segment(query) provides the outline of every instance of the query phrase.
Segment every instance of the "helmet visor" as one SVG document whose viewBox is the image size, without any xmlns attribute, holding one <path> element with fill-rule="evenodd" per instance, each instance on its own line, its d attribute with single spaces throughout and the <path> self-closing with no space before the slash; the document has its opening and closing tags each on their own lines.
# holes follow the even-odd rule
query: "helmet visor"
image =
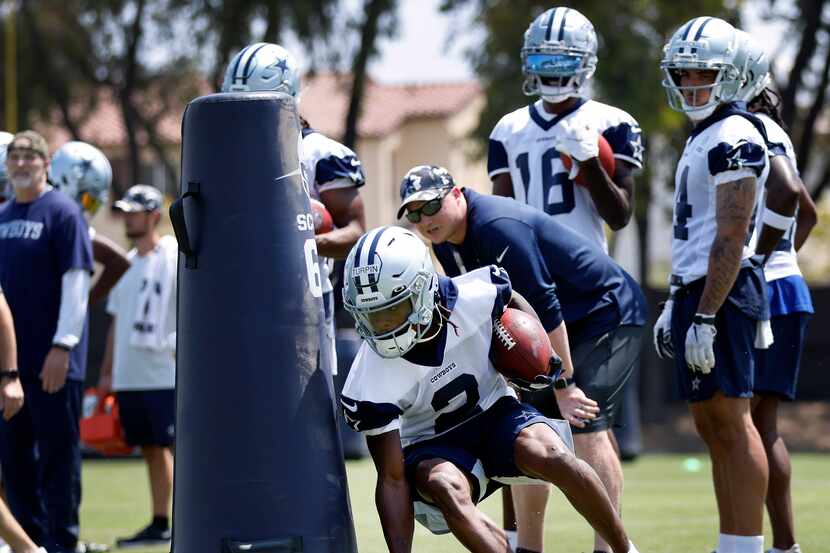
<svg viewBox="0 0 830 553">
<path fill-rule="evenodd" d="M 582 66 L 583 58 L 579 55 L 561 53 L 555 54 L 535 53 L 526 55 L 525 64 L 525 72 L 546 77 L 569 77 L 574 75 L 579 71 Z"/>
</svg>

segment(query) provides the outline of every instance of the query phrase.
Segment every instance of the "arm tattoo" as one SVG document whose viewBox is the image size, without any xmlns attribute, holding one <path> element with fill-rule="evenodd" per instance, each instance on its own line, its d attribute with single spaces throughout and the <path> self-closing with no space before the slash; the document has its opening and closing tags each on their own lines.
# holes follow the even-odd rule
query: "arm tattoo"
<svg viewBox="0 0 830 553">
<path fill-rule="evenodd" d="M 716 313 L 725 300 L 736 279 L 740 266 L 743 249 L 755 202 L 756 180 L 753 176 L 736 181 L 724 183 L 717 187 L 716 212 L 717 233 L 710 251 L 708 268 L 705 286 L 698 307 L 698 312 L 710 314 Z"/>
</svg>

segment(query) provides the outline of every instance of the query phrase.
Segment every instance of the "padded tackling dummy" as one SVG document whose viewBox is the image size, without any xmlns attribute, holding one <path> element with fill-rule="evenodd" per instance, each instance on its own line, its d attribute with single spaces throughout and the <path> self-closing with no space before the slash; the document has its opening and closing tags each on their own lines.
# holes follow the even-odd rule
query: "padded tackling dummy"
<svg viewBox="0 0 830 553">
<path fill-rule="evenodd" d="M 301 180 L 298 158 L 299 120 L 293 98 L 279 93 L 228 93 L 199 97 L 188 105 L 183 122 L 182 195 L 170 209 L 180 249 L 178 274 L 177 413 L 173 546 L 175 553 L 288 552 L 357 552 L 335 411 L 330 368 L 319 356 L 322 322 L 321 286 L 308 193 Z"/>
</svg>

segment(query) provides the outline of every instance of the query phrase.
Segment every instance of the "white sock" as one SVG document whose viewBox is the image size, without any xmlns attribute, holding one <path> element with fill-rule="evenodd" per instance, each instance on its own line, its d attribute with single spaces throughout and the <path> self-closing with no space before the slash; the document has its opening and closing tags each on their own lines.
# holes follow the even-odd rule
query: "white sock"
<svg viewBox="0 0 830 553">
<path fill-rule="evenodd" d="M 764 539 L 762 535 L 760 536 L 732 536 L 734 540 L 734 553 L 763 553 L 763 547 Z"/>
<path fill-rule="evenodd" d="M 736 553 L 735 544 L 734 538 L 737 536 L 726 534 L 718 534 L 718 540 L 717 553 Z"/>
<path fill-rule="evenodd" d="M 511 550 L 515 550 L 517 546 L 517 531 L 508 530 L 504 530 Z"/>
<path fill-rule="evenodd" d="M 629 544 L 629 548 L 628 553 L 639 553 L 639 552 L 633 543 L 633 542 L 630 541 Z"/>
</svg>

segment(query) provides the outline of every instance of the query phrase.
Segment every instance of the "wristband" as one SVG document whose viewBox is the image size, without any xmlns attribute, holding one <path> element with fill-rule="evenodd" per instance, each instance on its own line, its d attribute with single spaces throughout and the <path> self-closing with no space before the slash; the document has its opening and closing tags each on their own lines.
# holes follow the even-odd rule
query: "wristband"
<svg viewBox="0 0 830 553">
<path fill-rule="evenodd" d="M 762 218 L 763 223 L 771 227 L 781 230 L 788 230 L 795 219 L 795 216 L 787 216 L 779 214 L 771 210 L 765 206 Z"/>
<path fill-rule="evenodd" d="M 6 370 L 0 370 L 0 380 L 17 380 L 19 377 L 19 371 L 16 369 L 8 369 Z"/>
<path fill-rule="evenodd" d="M 573 377 L 570 378 L 566 377 L 560 377 L 554 381 L 554 388 L 559 390 L 567 388 L 575 382 Z"/>
<path fill-rule="evenodd" d="M 693 318 L 693 324 L 704 324 L 714 326 L 716 318 L 715 315 L 709 315 L 700 313 L 696 313 Z"/>
</svg>

